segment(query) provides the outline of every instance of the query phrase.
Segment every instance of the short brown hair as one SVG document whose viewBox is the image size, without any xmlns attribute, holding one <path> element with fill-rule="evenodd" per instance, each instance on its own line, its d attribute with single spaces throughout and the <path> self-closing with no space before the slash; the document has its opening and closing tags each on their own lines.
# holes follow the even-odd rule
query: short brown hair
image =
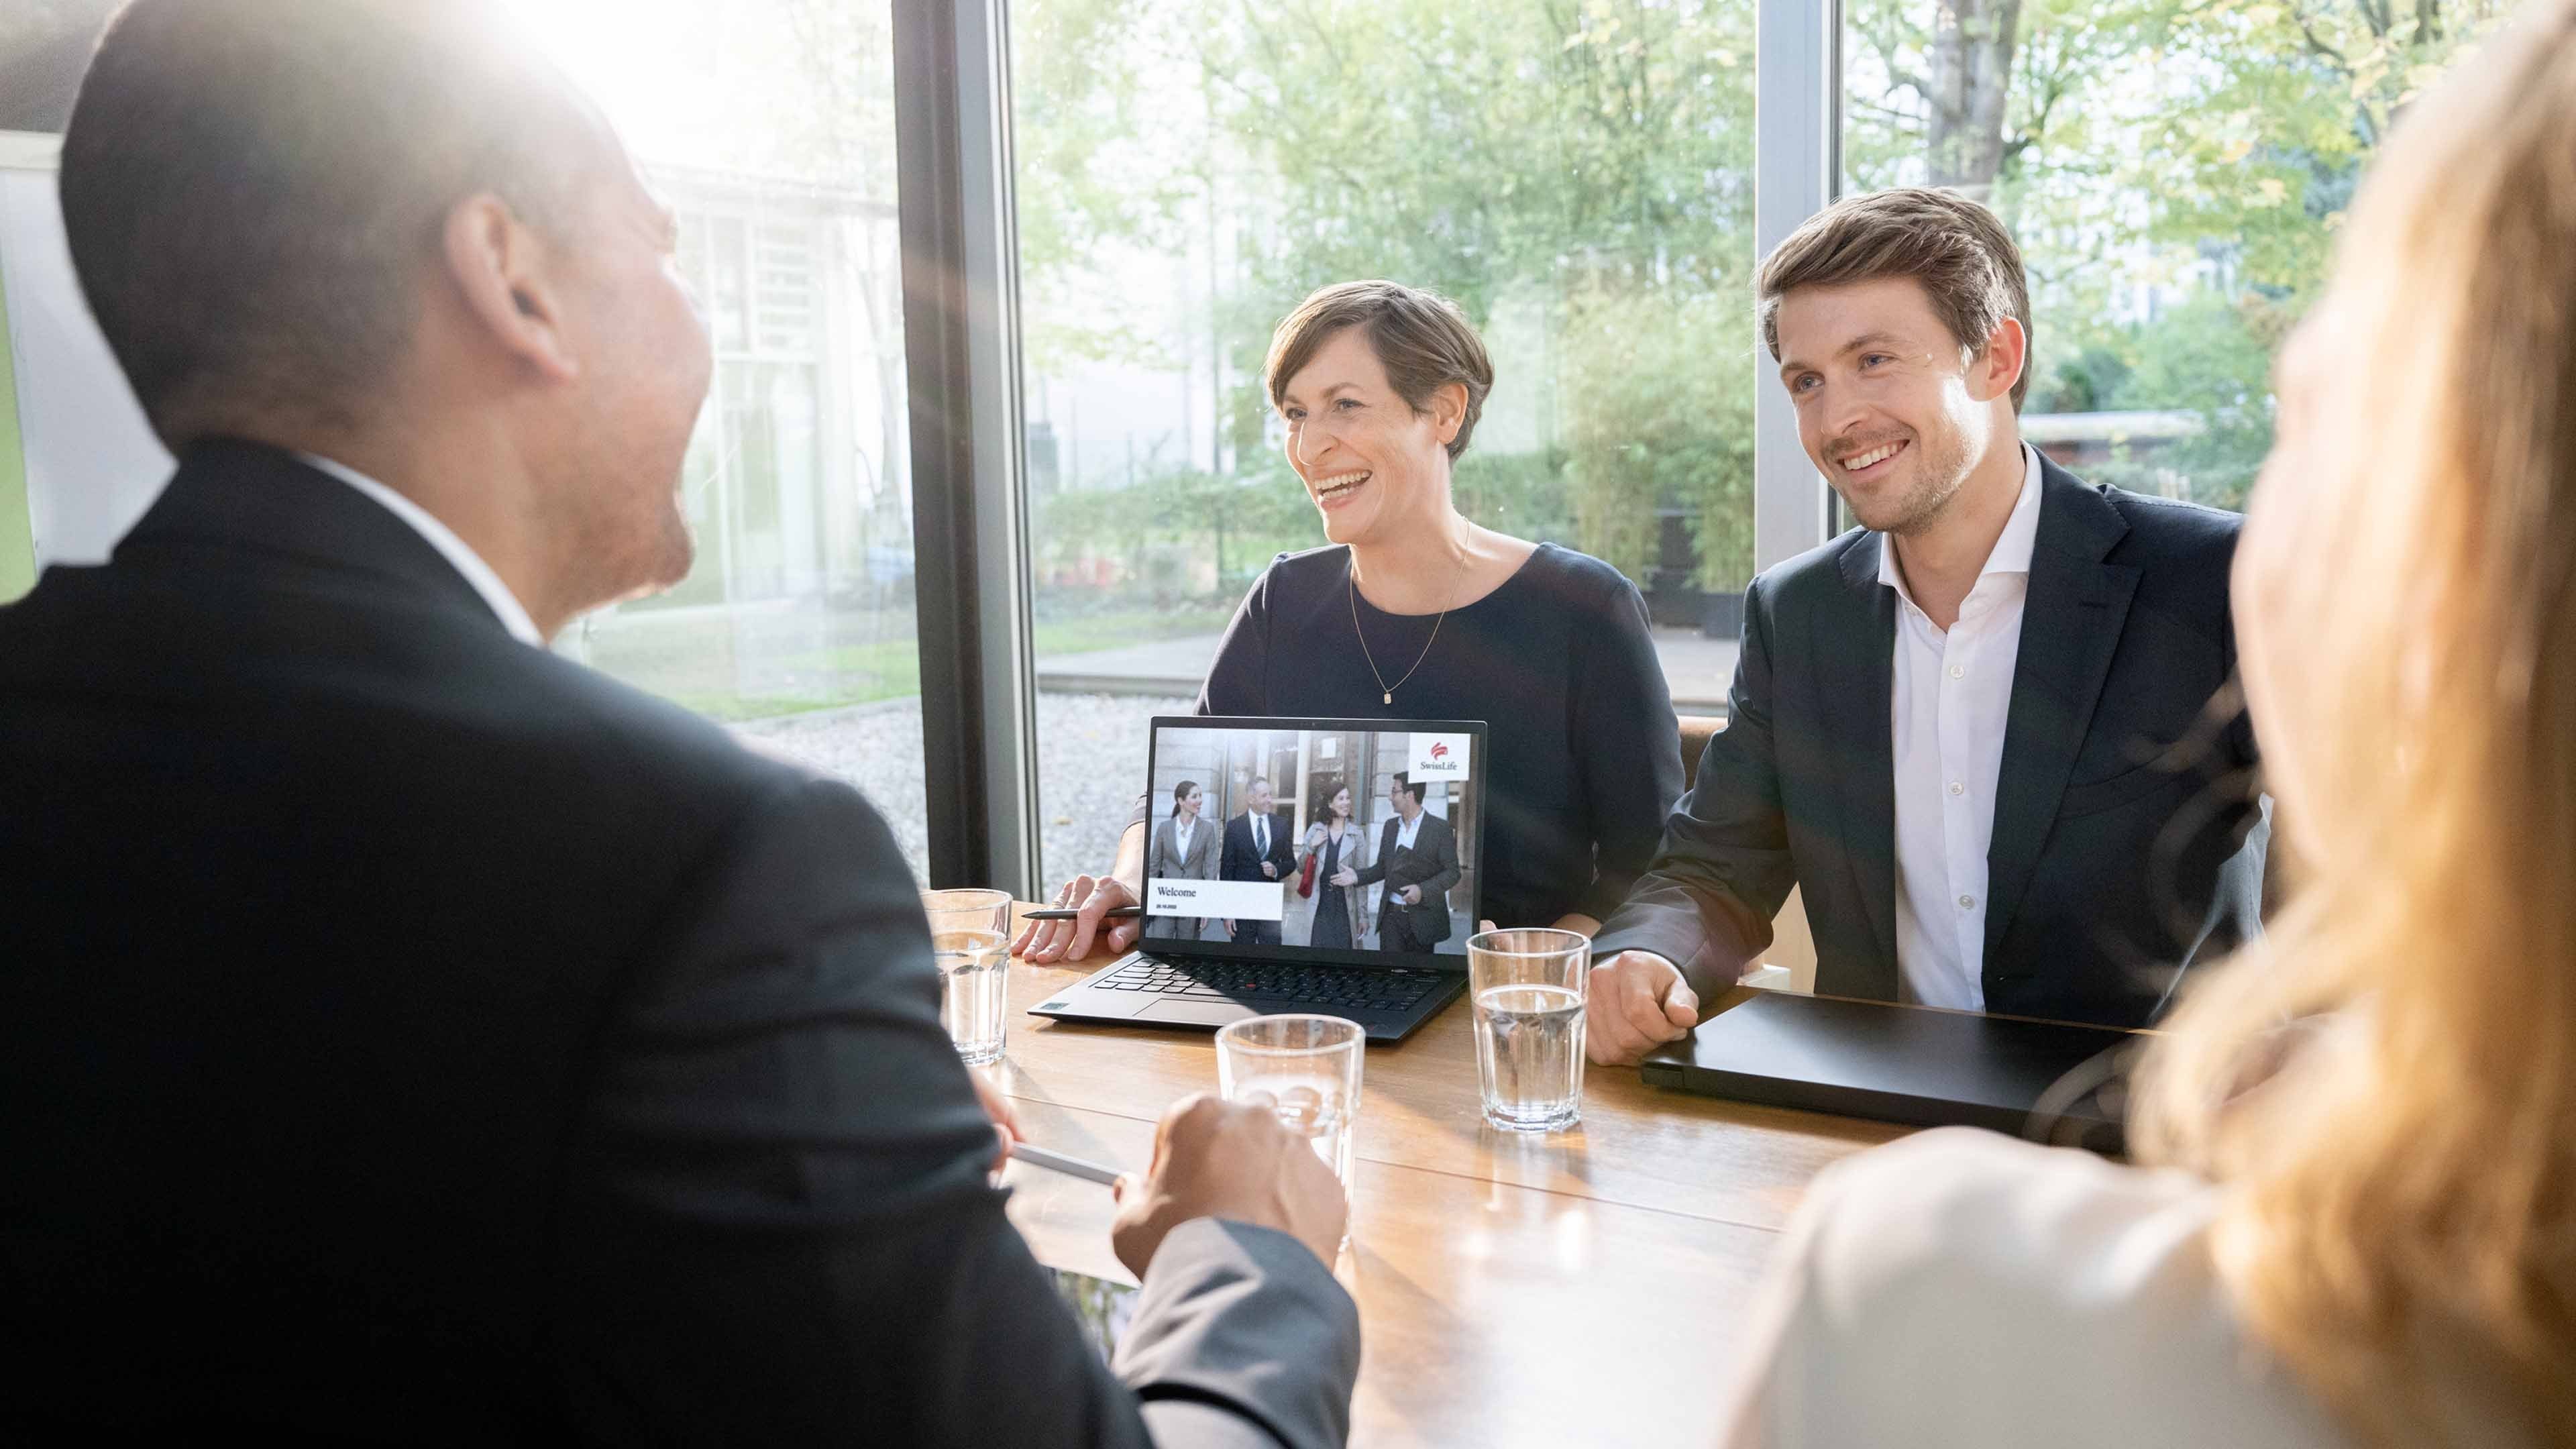
<svg viewBox="0 0 2576 1449">
<path fill-rule="evenodd" d="M 1775 249 L 1760 269 L 1757 286 L 1762 337 L 1775 362 L 1779 360 L 1777 310 L 1784 297 L 1797 288 L 1842 286 L 1894 277 L 1909 277 L 1919 282 L 1953 337 L 1973 355 L 2005 316 L 2016 318 L 2028 338 L 2031 324 L 2026 276 L 2019 248 L 1999 218 L 1983 205 L 1950 191 L 1927 188 L 1896 188 L 1840 200 L 1806 221 Z M 2028 356 L 2009 396 L 2018 413 L 2030 387 Z"/>
<path fill-rule="evenodd" d="M 528 222 L 551 232 L 584 177 L 599 174 L 578 102 L 548 64 L 511 49 L 488 4 L 399 0 L 132 0 L 107 28 L 82 83 L 62 146 L 58 184 L 70 253 L 90 308 L 149 420 L 174 450 L 202 433 L 281 413 L 347 424 L 375 396 L 410 343 L 419 270 L 435 256 L 443 213 L 477 189 L 495 190 Z"/>
<path fill-rule="evenodd" d="M 1485 344 L 1454 303 L 1433 293 L 1385 280 L 1338 283 L 1315 291 L 1277 325 L 1265 365 L 1267 389 L 1274 407 L 1281 405 L 1285 387 L 1329 338 L 1350 327 L 1362 327 L 1393 388 L 1416 413 L 1426 412 L 1432 393 L 1453 382 L 1465 388 L 1467 402 L 1461 426 L 1446 448 L 1453 461 L 1465 452 L 1494 377 Z"/>
</svg>

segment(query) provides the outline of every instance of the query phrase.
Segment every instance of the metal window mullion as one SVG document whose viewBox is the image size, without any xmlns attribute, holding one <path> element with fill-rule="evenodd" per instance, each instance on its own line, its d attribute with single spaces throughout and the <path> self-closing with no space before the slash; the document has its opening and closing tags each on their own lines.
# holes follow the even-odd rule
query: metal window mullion
<svg viewBox="0 0 2576 1449">
<path fill-rule="evenodd" d="M 1757 256 L 1765 257 L 1801 223 L 1830 202 L 1839 189 L 1842 12 L 1839 0 L 1757 0 L 1755 216 Z M 1755 548 L 1757 569 L 1768 569 L 1817 545 L 1827 537 L 1830 493 L 1800 445 L 1794 411 L 1775 374 L 1757 326 L 1749 342 L 1756 350 L 1755 463 Z"/>
<path fill-rule="evenodd" d="M 1033 694 L 1027 555 L 1005 0 L 901 0 L 892 7 L 907 399 L 914 486 L 914 519 L 930 880 L 935 886 L 992 885 L 1028 898 L 1038 889 Z"/>
</svg>

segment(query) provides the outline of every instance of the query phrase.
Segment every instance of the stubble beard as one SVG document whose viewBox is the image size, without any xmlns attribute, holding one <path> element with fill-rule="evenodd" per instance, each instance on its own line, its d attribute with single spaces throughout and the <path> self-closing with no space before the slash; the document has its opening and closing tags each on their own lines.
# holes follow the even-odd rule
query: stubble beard
<svg viewBox="0 0 2576 1449">
<path fill-rule="evenodd" d="M 1845 495 L 1853 514 L 1867 529 L 1895 536 L 1911 536 L 1926 530 L 1939 518 L 1963 488 L 1970 473 L 1967 444 L 1955 433 L 1948 434 L 1937 448 L 1919 431 L 1913 441 L 1915 484 L 1876 519 Z"/>
<path fill-rule="evenodd" d="M 694 538 L 681 511 L 677 490 L 658 492 L 645 507 L 594 496 L 586 499 L 585 515 L 561 533 L 571 547 L 560 576 L 570 580 L 570 614 L 574 616 L 617 602 L 660 593 L 686 579 L 695 558 Z"/>
</svg>

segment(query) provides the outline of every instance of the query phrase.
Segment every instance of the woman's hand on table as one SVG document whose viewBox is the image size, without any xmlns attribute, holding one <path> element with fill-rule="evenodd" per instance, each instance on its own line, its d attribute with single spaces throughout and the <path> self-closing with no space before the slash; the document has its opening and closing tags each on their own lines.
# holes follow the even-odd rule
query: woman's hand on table
<svg viewBox="0 0 2576 1449">
<path fill-rule="evenodd" d="M 1078 916 L 1070 920 L 1031 921 L 1012 944 L 1012 954 L 1037 965 L 1082 960 L 1090 955 L 1096 942 L 1104 942 L 1111 953 L 1121 953 L 1132 947 L 1143 931 L 1143 917 L 1132 917 L 1104 923 L 1106 911 L 1140 904 L 1134 891 L 1114 873 L 1096 876 L 1080 875 L 1060 889 L 1053 903 L 1056 908 L 1078 910 Z"/>
</svg>

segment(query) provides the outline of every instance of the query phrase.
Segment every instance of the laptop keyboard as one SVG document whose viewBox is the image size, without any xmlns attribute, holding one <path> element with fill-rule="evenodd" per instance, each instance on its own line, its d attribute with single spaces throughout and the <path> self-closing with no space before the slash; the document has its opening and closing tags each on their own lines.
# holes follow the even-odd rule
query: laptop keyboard
<svg viewBox="0 0 2576 1449">
<path fill-rule="evenodd" d="M 1139 957 L 1092 985 L 1097 989 L 1204 998 L 1271 998 L 1313 1005 L 1399 1012 L 1411 1007 L 1442 985 L 1439 973 L 1408 970 L 1383 970 L 1262 962 L 1179 962 Z"/>
</svg>

